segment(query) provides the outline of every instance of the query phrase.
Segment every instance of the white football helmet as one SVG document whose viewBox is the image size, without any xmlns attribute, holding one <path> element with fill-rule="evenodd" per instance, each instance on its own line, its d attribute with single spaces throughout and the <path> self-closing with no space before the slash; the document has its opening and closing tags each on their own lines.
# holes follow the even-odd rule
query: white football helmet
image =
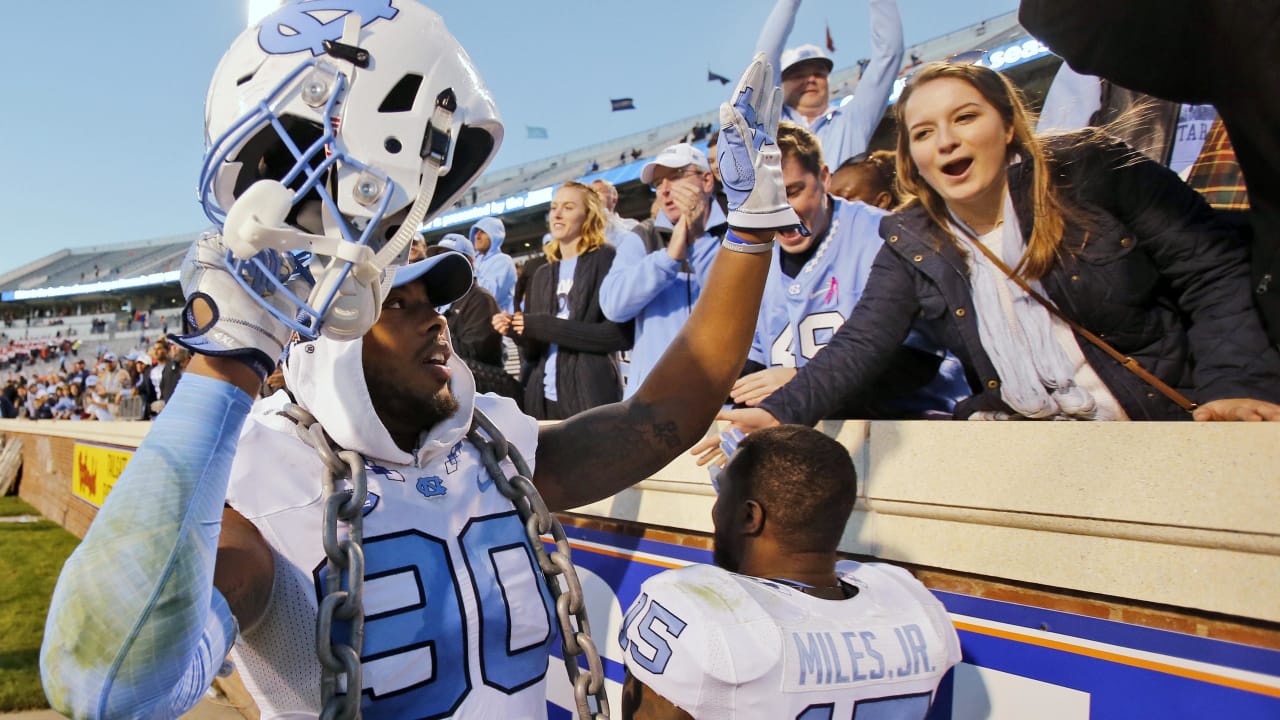
<svg viewBox="0 0 1280 720">
<path fill-rule="evenodd" d="M 321 333 L 344 340 L 359 337 L 377 320 L 388 266 L 399 262 L 420 225 L 448 206 L 477 178 L 496 153 L 504 132 L 496 106 L 467 54 L 447 30 L 440 16 L 413 0 L 302 0 L 288 3 L 239 36 L 216 68 L 206 101 L 206 152 L 198 194 L 209 218 L 222 229 L 230 272 L 244 285 L 259 261 L 253 257 L 263 250 L 290 252 L 308 265 L 316 283 L 308 298 L 294 296 L 278 281 L 269 292 L 284 293 L 297 304 L 294 318 L 259 297 L 274 315 L 309 340 Z"/>
</svg>

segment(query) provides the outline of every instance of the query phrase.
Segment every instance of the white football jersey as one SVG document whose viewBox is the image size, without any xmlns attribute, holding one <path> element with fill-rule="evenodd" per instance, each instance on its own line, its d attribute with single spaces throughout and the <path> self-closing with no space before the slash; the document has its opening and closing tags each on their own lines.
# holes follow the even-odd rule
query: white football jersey
<svg viewBox="0 0 1280 720">
<path fill-rule="evenodd" d="M 363 519 L 365 641 L 363 648 L 363 718 L 546 718 L 545 674 L 550 650 L 557 637 L 553 606 L 514 506 L 499 491 L 483 467 L 478 451 L 463 438 L 473 401 L 532 463 L 537 439 L 537 423 L 520 413 L 512 401 L 494 396 L 474 396 L 469 373 L 455 369 L 454 388 L 462 405 L 459 414 L 426 437 L 418 455 L 375 449 L 388 440 L 380 423 L 360 415 L 369 410 L 367 394 L 345 386 L 341 398 L 329 403 L 306 381 L 289 377 L 290 388 L 314 396 L 311 408 L 342 445 L 361 449 L 366 455 L 366 467 L 368 490 Z M 316 616 L 326 571 L 322 543 L 321 462 L 315 451 L 294 436 L 292 423 L 277 414 L 284 393 L 259 402 L 240 436 L 227 502 L 255 525 L 275 551 L 276 572 L 273 595 L 263 620 L 245 629 L 230 654 L 265 718 L 313 718 L 319 715 L 321 667 L 315 654 Z M 340 626 L 334 636 L 344 640 L 349 630 Z M 355 341 L 341 351 L 360 353 Z M 312 382 L 332 388 L 323 377 Z"/>
<path fill-rule="evenodd" d="M 888 564 L 840 563 L 842 581 L 859 589 L 854 597 L 843 600 L 819 599 L 780 582 L 731 573 L 715 566 L 699 565 L 663 572 L 647 580 L 627 614 L 619 640 L 628 670 L 641 682 L 696 718 L 754 718 L 812 720 L 847 720 L 856 716 L 901 719 L 925 717 L 941 677 L 961 658 L 958 637 L 941 603 L 906 571 Z"/>
</svg>

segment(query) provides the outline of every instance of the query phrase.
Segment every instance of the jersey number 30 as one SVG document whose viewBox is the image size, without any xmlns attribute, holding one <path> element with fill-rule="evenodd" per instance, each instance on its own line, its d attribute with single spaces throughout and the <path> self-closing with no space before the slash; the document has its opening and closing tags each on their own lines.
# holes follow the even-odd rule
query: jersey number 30
<svg viewBox="0 0 1280 720">
<path fill-rule="evenodd" d="M 472 519 L 457 537 L 467 572 L 455 569 L 445 540 L 413 529 L 365 539 L 365 626 L 362 713 L 365 718 L 436 718 L 452 715 L 472 688 L 466 627 L 468 609 L 475 606 L 480 614 L 479 681 L 510 695 L 539 681 L 545 674 L 549 649 L 555 636 L 550 597 L 537 572 L 518 517 L 513 512 Z M 346 642 L 347 627 L 334 627 L 335 641 Z M 323 566 L 315 575 L 317 588 L 323 588 Z M 474 603 L 464 601 L 464 594 L 474 596 Z"/>
</svg>

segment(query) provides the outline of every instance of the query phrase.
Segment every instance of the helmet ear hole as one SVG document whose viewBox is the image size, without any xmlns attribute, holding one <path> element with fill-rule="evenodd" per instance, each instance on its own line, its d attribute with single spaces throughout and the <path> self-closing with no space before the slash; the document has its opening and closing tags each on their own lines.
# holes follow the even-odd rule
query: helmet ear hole
<svg viewBox="0 0 1280 720">
<path fill-rule="evenodd" d="M 428 210 L 428 215 L 433 214 L 469 185 L 493 153 L 495 146 L 495 139 L 489 131 L 483 128 L 463 126 L 459 131 L 450 171 L 439 180 Z"/>
<path fill-rule="evenodd" d="M 422 75 L 410 73 L 403 76 L 385 96 L 378 109 L 379 113 L 393 113 L 408 112 L 412 110 L 420 87 L 424 79 Z"/>
<path fill-rule="evenodd" d="M 234 196 L 238 198 L 250 186 L 261 179 L 282 180 L 293 168 L 297 160 L 271 125 L 266 125 L 245 143 L 235 159 L 241 163 L 241 170 L 235 181 Z M 316 123 L 293 116 L 282 116 L 280 122 L 295 146 L 305 150 L 323 136 L 323 130 Z M 297 190 L 306 180 L 305 173 L 299 173 L 297 178 L 291 183 L 290 189 Z M 323 159 L 323 155 L 316 155 L 310 161 L 313 168 Z"/>
</svg>

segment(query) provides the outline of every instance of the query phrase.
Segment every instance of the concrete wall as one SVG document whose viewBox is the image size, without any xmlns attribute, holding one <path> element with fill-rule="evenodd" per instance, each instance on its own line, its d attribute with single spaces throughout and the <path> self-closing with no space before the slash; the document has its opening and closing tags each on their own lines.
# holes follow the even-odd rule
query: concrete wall
<svg viewBox="0 0 1280 720">
<path fill-rule="evenodd" d="M 1127 423 L 975 423 L 921 422 L 824 422 L 820 427 L 852 449 L 859 476 L 859 499 L 841 548 L 848 552 L 927 568 L 1270 622 L 1280 621 L 1280 427 L 1272 424 Z M 704 472 L 686 456 L 631 490 L 578 510 L 586 514 L 709 534 L 714 495 Z"/>
<path fill-rule="evenodd" d="M 72 489 L 74 471 L 73 446 L 76 441 L 135 449 L 150 427 L 150 423 L 124 422 L 0 420 L 0 435 L 21 437 L 23 444 L 23 465 L 18 495 L 46 517 L 57 522 L 78 537 L 83 536 L 97 511 L 96 507 L 74 495 Z"/>
</svg>

